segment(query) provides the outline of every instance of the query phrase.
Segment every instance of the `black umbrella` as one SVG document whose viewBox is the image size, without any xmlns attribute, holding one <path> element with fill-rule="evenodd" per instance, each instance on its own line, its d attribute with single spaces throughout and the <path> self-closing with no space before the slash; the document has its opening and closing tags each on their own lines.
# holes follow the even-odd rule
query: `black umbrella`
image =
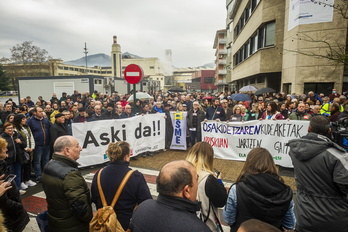
<svg viewBox="0 0 348 232">
<path fill-rule="evenodd" d="M 256 91 L 255 94 L 256 95 L 263 95 L 263 94 L 276 92 L 274 89 L 267 87 L 263 88 L 262 88 Z"/>
<path fill-rule="evenodd" d="M 183 92 L 185 91 L 181 88 L 179 87 L 171 87 L 171 88 L 167 90 L 170 92 Z"/>
</svg>

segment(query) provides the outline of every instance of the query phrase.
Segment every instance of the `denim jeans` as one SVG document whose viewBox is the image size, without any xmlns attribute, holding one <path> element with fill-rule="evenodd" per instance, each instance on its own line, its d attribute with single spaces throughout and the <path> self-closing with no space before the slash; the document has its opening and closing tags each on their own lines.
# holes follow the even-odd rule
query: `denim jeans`
<svg viewBox="0 0 348 232">
<path fill-rule="evenodd" d="M 34 154 L 33 159 L 34 164 L 34 168 L 36 179 L 40 179 L 41 178 L 41 174 L 44 167 L 48 162 L 50 158 L 50 146 L 35 146 Z"/>
<path fill-rule="evenodd" d="M 9 166 L 10 173 L 16 175 L 15 182 L 18 188 L 19 191 L 21 188 L 21 173 L 22 165 L 20 163 L 16 162 L 10 165 Z"/>
</svg>

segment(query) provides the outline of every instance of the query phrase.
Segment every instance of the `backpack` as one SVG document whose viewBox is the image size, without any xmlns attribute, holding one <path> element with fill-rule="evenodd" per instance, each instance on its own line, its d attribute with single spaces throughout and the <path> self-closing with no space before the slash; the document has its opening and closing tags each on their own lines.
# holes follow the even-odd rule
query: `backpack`
<svg viewBox="0 0 348 232">
<path fill-rule="evenodd" d="M 89 224 L 89 231 L 92 232 L 125 232 L 123 228 L 117 218 L 117 216 L 114 210 L 114 207 L 127 181 L 134 171 L 132 170 L 128 171 L 117 190 L 112 202 L 110 206 L 108 206 L 103 192 L 101 187 L 100 178 L 101 173 L 103 169 L 102 168 L 98 174 L 97 180 L 98 188 L 98 189 L 103 206 L 102 208 L 98 209 L 97 213 L 95 214 Z"/>
</svg>

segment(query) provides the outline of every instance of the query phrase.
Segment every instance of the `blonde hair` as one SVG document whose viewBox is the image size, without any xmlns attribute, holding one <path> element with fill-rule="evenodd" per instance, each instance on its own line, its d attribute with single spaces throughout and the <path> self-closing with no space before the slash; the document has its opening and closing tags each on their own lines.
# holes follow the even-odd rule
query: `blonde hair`
<svg viewBox="0 0 348 232">
<path fill-rule="evenodd" d="M 250 175 L 254 175 L 264 173 L 271 174 L 276 176 L 279 177 L 279 180 L 284 183 L 283 179 L 282 179 L 278 173 L 278 171 L 273 159 L 273 158 L 267 149 L 259 147 L 252 149 L 248 154 L 246 160 L 242 169 L 238 177 L 237 178 L 236 183 L 241 182 L 246 176 Z"/>
<path fill-rule="evenodd" d="M 8 145 L 7 141 L 4 139 L 0 137 L 0 152 L 2 152 Z"/>
<path fill-rule="evenodd" d="M 113 162 L 119 160 L 123 160 L 125 156 L 126 156 L 130 154 L 130 144 L 124 141 L 120 141 L 116 143 L 109 143 L 106 153 L 108 156 L 111 162 Z"/>
<path fill-rule="evenodd" d="M 214 172 L 213 164 L 214 152 L 212 147 L 209 143 L 205 142 L 198 142 L 190 149 L 187 155 L 186 160 L 192 163 L 195 167 L 198 173 L 202 170 L 210 173 L 213 174 Z"/>
</svg>

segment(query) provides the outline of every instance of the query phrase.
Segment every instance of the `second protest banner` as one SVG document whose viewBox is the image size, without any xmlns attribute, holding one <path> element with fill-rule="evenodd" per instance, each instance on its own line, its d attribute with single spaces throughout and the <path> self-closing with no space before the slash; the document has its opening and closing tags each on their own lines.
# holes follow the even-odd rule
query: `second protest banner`
<svg viewBox="0 0 348 232">
<path fill-rule="evenodd" d="M 215 157 L 223 159 L 236 160 L 245 161 L 247 155 L 250 150 L 256 147 L 263 147 L 270 151 L 276 164 L 285 167 L 293 167 L 292 164 L 291 159 L 288 154 L 289 150 L 288 141 L 292 139 L 299 138 L 307 134 L 309 122 L 305 121 L 291 120 L 293 121 L 281 120 L 264 120 L 260 121 L 257 120 L 253 121 L 228 123 L 213 121 L 202 122 L 202 141 L 205 141 L 212 145 L 215 153 Z"/>
</svg>

